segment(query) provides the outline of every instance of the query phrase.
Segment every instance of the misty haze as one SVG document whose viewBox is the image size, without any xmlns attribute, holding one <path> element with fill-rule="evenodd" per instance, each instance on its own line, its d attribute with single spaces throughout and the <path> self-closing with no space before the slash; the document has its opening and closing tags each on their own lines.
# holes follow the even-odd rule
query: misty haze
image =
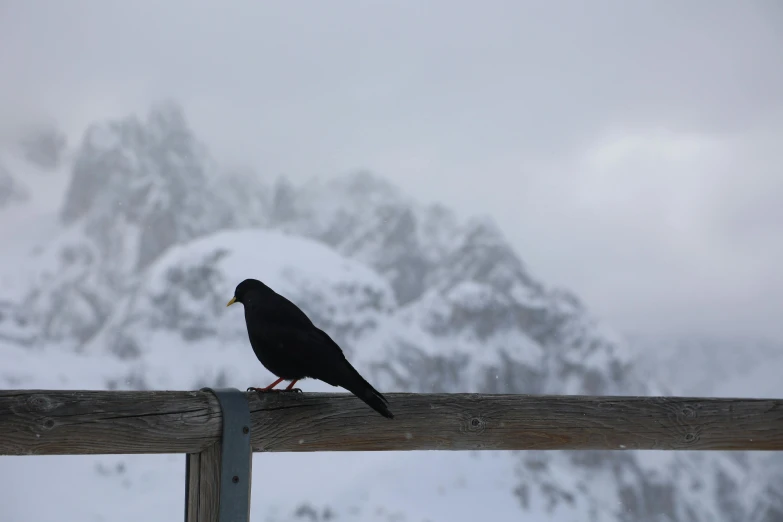
<svg viewBox="0 0 783 522">
<path fill-rule="evenodd" d="M 258 278 L 293 301 L 340 345 L 353 365 L 381 392 L 783 398 L 783 159 L 783 4 L 769 1 L 617 2 L 354 2 L 124 2 L 0 0 L 0 390 L 197 390 L 202 387 L 262 387 L 275 380 L 252 352 L 241 308 L 225 306 L 241 279 Z M 696 522 L 783 522 L 783 455 L 771 452 L 623 451 L 486 451 L 255 453 L 253 463 L 251 522 L 456 522 L 491 517 L 493 521 Z M 184 455 L 90 455 L 86 456 L 0 456 L 0 522 L 167 521 L 182 518 L 185 476 Z M 337 390 L 321 381 L 297 382 L 304 394 Z"/>
</svg>

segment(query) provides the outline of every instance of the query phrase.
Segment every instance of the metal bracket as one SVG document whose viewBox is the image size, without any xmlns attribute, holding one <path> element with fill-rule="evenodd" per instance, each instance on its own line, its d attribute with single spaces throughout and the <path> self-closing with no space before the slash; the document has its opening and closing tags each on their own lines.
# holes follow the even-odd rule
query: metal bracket
<svg viewBox="0 0 783 522">
<path fill-rule="evenodd" d="M 250 444 L 250 414 L 247 396 L 236 388 L 224 388 L 214 389 L 206 387 L 199 390 L 213 393 L 218 399 L 222 412 L 222 428 L 218 522 L 249 522 L 251 466 L 252 454 Z"/>
</svg>

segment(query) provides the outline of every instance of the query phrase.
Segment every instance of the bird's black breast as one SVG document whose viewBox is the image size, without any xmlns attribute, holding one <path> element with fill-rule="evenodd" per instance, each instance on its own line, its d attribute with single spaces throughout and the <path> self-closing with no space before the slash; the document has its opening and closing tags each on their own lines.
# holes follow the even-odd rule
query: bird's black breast
<svg viewBox="0 0 783 522">
<path fill-rule="evenodd" d="M 292 356 L 290 348 L 293 341 L 292 337 L 273 325 L 261 323 L 255 323 L 252 327 L 248 323 L 248 333 L 251 346 L 256 356 L 263 366 L 272 373 L 287 380 L 300 379 L 306 377 L 307 372 L 306 365 Z"/>
</svg>

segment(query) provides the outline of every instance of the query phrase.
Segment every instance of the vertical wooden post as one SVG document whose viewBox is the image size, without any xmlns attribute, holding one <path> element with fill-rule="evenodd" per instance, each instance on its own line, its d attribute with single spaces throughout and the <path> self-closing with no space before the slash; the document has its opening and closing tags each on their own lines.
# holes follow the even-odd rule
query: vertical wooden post
<svg viewBox="0 0 783 522">
<path fill-rule="evenodd" d="M 186 475 L 185 522 L 249 522 L 250 494 L 252 470 L 252 450 L 249 443 L 250 420 L 246 397 L 237 390 L 233 389 L 210 390 L 217 396 L 222 410 L 223 426 L 221 440 L 197 454 L 186 454 Z"/>
<path fill-rule="evenodd" d="M 216 443 L 200 453 L 186 455 L 186 501 L 185 522 L 218 522 L 219 495 L 220 485 L 220 444 Z"/>
</svg>

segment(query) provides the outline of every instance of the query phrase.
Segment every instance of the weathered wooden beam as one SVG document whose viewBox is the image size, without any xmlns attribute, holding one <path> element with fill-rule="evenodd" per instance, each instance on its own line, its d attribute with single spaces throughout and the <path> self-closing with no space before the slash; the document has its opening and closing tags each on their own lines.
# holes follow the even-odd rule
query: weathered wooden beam
<svg viewBox="0 0 783 522">
<path fill-rule="evenodd" d="M 383 418 L 350 394 L 271 393 L 260 396 L 250 392 L 251 442 L 254 451 L 298 452 L 311 451 L 498 450 L 609 450 L 632 449 L 679 450 L 783 450 L 783 399 L 684 398 L 676 397 L 618 397 L 449 394 L 387 394 L 395 419 Z M 0 454 L 16 455 L 151 453 L 199 453 L 219 440 L 221 427 L 220 411 L 216 399 L 207 392 L 135 392 L 16 390 L 0 392 Z"/>
<path fill-rule="evenodd" d="M 146 392 L 98 391 L 0 390 L 0 454 L 27 455 L 173 453 L 199 453 L 219 441 L 222 426 L 220 406 L 215 396 L 208 392 L 152 391 Z"/>
<path fill-rule="evenodd" d="M 185 522 L 214 522 L 218 521 L 220 482 L 220 443 L 215 443 L 200 453 L 190 453 L 186 455 L 186 486 L 185 509 Z"/>
</svg>

